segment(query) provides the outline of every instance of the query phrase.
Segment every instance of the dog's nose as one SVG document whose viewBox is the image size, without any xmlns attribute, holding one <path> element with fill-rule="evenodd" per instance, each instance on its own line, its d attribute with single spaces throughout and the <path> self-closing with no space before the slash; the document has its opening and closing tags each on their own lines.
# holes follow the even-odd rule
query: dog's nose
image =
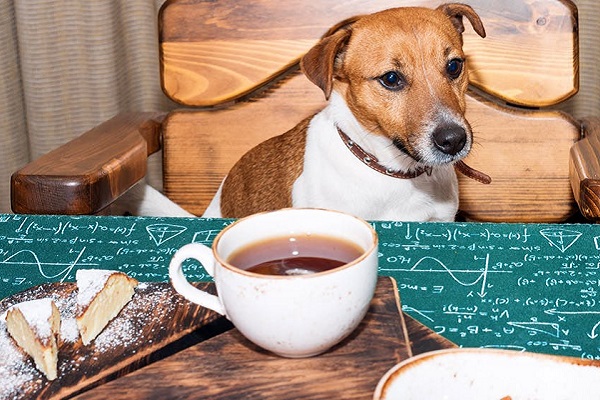
<svg viewBox="0 0 600 400">
<path fill-rule="evenodd" d="M 438 149 L 444 153 L 453 156 L 460 152 L 464 147 L 467 141 L 467 137 L 465 129 L 457 125 L 444 125 L 437 128 L 433 133 L 433 142 Z"/>
</svg>

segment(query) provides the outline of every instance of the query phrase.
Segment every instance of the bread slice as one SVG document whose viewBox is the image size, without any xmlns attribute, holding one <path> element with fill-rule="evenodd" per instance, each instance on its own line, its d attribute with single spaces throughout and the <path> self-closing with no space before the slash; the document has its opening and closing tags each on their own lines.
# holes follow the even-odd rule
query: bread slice
<svg viewBox="0 0 600 400">
<path fill-rule="evenodd" d="M 50 380 L 57 379 L 58 350 L 57 339 L 60 332 L 60 314 L 53 300 L 49 298 L 43 298 L 19 303 L 8 309 L 6 316 L 6 324 L 8 332 L 22 349 L 33 358 L 37 368 Z"/>
<path fill-rule="evenodd" d="M 91 343 L 131 299 L 135 291 L 138 281 L 119 271 L 85 269 L 76 271 L 76 279 L 78 288 L 76 322 L 84 345 Z"/>
</svg>

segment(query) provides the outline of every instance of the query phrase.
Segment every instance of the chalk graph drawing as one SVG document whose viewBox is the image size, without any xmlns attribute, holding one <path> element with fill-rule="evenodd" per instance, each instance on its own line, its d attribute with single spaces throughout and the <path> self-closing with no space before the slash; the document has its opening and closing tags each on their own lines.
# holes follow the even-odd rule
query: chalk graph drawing
<svg viewBox="0 0 600 400">
<path fill-rule="evenodd" d="M 55 280 L 53 279 L 59 278 L 62 283 L 67 278 L 69 274 L 75 267 L 96 267 L 99 265 L 95 263 L 81 263 L 80 261 L 86 249 L 85 246 L 75 257 L 73 261 L 61 262 L 42 262 L 36 252 L 29 250 L 21 250 L 8 257 L 3 260 L 0 260 L 0 265 L 6 265 L 20 267 L 26 267 L 35 266 L 40 274 L 43 278 Z"/>
<path fill-rule="evenodd" d="M 210 246 L 220 231 L 221 230 L 216 230 L 212 229 L 210 230 L 200 231 L 195 233 L 192 240 L 193 243 L 200 243 L 205 245 Z"/>
<path fill-rule="evenodd" d="M 450 268 L 443 262 L 435 257 L 427 256 L 420 259 L 409 269 L 399 269 L 395 268 L 381 269 L 382 272 L 392 272 L 399 271 L 415 273 L 446 273 L 457 283 L 462 286 L 467 287 L 474 286 L 480 284 L 480 289 L 477 293 L 482 297 L 486 295 L 486 290 L 488 282 L 488 275 L 492 273 L 512 273 L 512 271 L 489 270 L 489 263 L 490 255 L 486 254 L 485 259 L 479 260 L 485 260 L 485 264 L 478 268 L 470 268 L 464 269 L 454 268 Z M 475 279 L 468 279 L 462 278 L 462 275 L 472 275 L 476 275 Z"/>
<path fill-rule="evenodd" d="M 563 253 L 573 245 L 582 235 L 582 233 L 578 231 L 564 229 L 558 228 L 549 228 L 540 230 L 540 234 L 549 242 L 551 246 L 556 248 Z"/>
<path fill-rule="evenodd" d="M 148 233 L 157 246 L 161 246 L 162 244 L 175 237 L 181 234 L 188 229 L 184 226 L 169 224 L 163 223 L 165 224 L 158 224 L 148 225 L 146 229 Z"/>
</svg>

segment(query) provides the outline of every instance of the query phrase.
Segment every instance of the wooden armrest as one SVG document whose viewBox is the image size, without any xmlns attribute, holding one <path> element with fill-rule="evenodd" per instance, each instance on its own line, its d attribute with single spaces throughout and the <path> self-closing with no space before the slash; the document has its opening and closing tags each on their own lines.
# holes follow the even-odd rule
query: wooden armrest
<svg viewBox="0 0 600 400">
<path fill-rule="evenodd" d="M 40 157 L 13 174 L 11 178 L 11 198 L 12 210 L 16 213 L 39 214 L 96 214 L 111 203 L 145 175 L 147 157 L 160 149 L 160 138 L 161 124 L 165 114 L 158 113 L 132 113 L 118 115 L 58 148 Z"/>
<path fill-rule="evenodd" d="M 600 118 L 593 117 L 582 121 L 582 139 L 572 146 L 570 153 L 570 178 L 572 190 L 581 212 L 586 218 L 595 221 L 600 220 Z"/>
</svg>

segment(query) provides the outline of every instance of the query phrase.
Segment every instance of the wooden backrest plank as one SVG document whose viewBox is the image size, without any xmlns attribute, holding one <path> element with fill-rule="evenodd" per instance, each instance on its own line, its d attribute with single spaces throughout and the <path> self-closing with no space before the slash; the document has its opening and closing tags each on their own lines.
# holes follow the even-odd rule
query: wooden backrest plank
<svg viewBox="0 0 600 400">
<path fill-rule="evenodd" d="M 574 212 L 575 206 L 569 185 L 569 149 L 579 137 L 579 125 L 564 113 L 547 111 L 527 111 L 501 107 L 471 92 L 468 96 L 468 110 L 467 117 L 473 126 L 475 134 L 475 145 L 466 163 L 492 176 L 492 185 L 484 185 L 459 175 L 461 210 L 466 217 L 473 220 L 527 222 L 561 222 Z M 322 93 L 302 75 L 296 75 L 276 89 L 267 93 L 257 101 L 237 104 L 229 108 L 211 111 L 181 111 L 170 114 L 165 124 L 164 139 L 164 188 L 167 196 L 190 212 L 200 215 L 213 197 L 225 175 L 242 154 L 263 140 L 286 131 L 306 117 L 320 110 L 325 104 Z"/>
<path fill-rule="evenodd" d="M 440 0 L 395 0 L 377 1 L 361 0 L 341 3 L 337 0 L 327 0 L 311 3 L 302 0 L 270 1 L 255 1 L 223 0 L 216 2 L 201 2 L 186 0 L 172 0 L 164 4 L 160 16 L 161 73 L 163 89 L 172 99 L 185 105 L 210 106 L 236 100 L 275 78 L 296 64 L 300 58 L 331 26 L 348 17 L 400 6 L 422 6 L 435 7 L 440 4 Z M 465 49 L 469 57 L 473 84 L 509 103 L 531 106 L 544 106 L 558 103 L 578 91 L 577 59 L 577 17 L 575 4 L 568 0 L 506 0 L 494 2 L 487 0 L 466 0 L 482 17 L 488 36 L 482 40 L 465 22 Z"/>
<path fill-rule="evenodd" d="M 496 222 L 563 222 L 577 210 L 569 182 L 569 154 L 571 146 L 580 138 L 580 125 L 568 115 L 557 111 L 527 111 L 499 106 L 471 92 L 467 98 L 467 118 L 474 129 L 474 146 L 466 160 L 467 164 L 493 177 L 491 185 L 483 185 L 459 174 L 460 210 L 467 219 Z"/>
<path fill-rule="evenodd" d="M 505 0 L 496 2 L 482 1 L 480 15 L 489 34 L 484 40 L 471 40 L 470 35 L 465 38 L 465 52 L 469 55 L 471 83 L 486 92 L 511 104 L 533 107 L 543 107 L 557 104 L 576 94 L 579 88 L 578 59 L 577 8 L 571 2 L 555 1 L 536 1 Z"/>
<path fill-rule="evenodd" d="M 262 98 L 248 103 L 239 103 L 226 109 L 207 111 L 189 111 L 184 110 L 172 112 L 164 123 L 163 142 L 163 186 L 165 194 L 172 200 L 194 214 L 201 215 L 216 192 L 222 180 L 241 155 L 257 144 L 273 136 L 284 133 L 306 117 L 315 113 L 326 105 L 322 92 L 302 75 L 297 74 L 283 82 L 281 86 L 262 94 Z"/>
</svg>

